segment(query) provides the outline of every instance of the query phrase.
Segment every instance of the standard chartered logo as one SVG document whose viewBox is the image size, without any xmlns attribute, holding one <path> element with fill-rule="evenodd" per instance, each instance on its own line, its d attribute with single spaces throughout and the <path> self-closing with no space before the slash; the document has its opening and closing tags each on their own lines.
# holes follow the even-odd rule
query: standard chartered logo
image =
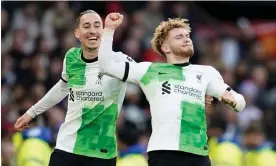
<svg viewBox="0 0 276 166">
<path fill-rule="evenodd" d="M 174 91 L 175 93 L 179 93 L 190 96 L 196 99 L 201 100 L 202 100 L 202 91 L 199 90 L 192 87 L 188 87 L 180 85 L 175 85 L 174 87 Z"/>
<path fill-rule="evenodd" d="M 74 103 L 74 96 L 72 88 L 69 89 L 70 93 L 69 96 L 69 100 L 73 101 Z"/>
<path fill-rule="evenodd" d="M 75 96 L 73 95 L 73 91 L 70 91 L 70 92 L 75 99 L 81 101 L 103 101 L 104 99 L 103 93 L 101 92 L 95 92 L 75 91 Z M 71 98 L 71 95 L 70 96 Z"/>
</svg>

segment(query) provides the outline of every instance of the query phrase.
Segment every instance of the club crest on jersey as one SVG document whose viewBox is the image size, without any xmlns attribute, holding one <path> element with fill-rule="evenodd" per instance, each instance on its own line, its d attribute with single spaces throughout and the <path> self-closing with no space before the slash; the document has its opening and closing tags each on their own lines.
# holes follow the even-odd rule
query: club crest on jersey
<svg viewBox="0 0 276 166">
<path fill-rule="evenodd" d="M 127 56 L 127 60 L 130 62 L 134 61 L 131 57 Z"/>
<path fill-rule="evenodd" d="M 99 72 L 98 75 L 98 81 L 97 79 L 96 84 L 100 84 L 101 86 L 103 78 L 103 73 Z"/>
<path fill-rule="evenodd" d="M 201 81 L 202 75 L 196 75 L 197 81 L 197 83 L 201 83 Z"/>
</svg>

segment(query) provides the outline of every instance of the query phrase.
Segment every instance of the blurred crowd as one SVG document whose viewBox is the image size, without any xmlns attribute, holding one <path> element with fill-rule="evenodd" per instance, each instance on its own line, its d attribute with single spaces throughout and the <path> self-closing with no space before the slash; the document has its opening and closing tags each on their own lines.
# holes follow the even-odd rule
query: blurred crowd
<svg viewBox="0 0 276 166">
<path fill-rule="evenodd" d="M 20 146 L 13 125 L 17 118 L 44 96 L 47 92 L 60 78 L 63 58 L 68 49 L 80 44 L 74 36 L 75 21 L 81 11 L 91 9 L 99 13 L 103 18 L 110 12 L 120 12 L 124 14 L 124 22 L 116 32 L 114 42 L 114 51 L 121 51 L 130 56 L 138 62 L 143 61 L 150 61 L 161 62 L 166 60 L 151 50 L 150 41 L 156 28 L 162 20 L 173 17 L 185 17 L 189 19 L 192 29 L 192 37 L 195 49 L 195 53 L 190 62 L 207 65 L 211 65 L 220 71 L 226 83 L 245 96 L 247 106 L 241 113 L 237 114 L 228 107 L 215 101 L 206 111 L 208 123 L 210 141 L 210 150 L 219 143 L 226 140 L 238 144 L 241 149 L 256 149 L 265 144 L 273 149 L 276 139 L 276 32 L 275 20 L 271 20 L 263 24 L 254 25 L 254 20 L 249 20 L 245 18 L 239 18 L 229 23 L 225 23 L 221 20 L 215 20 L 207 13 L 201 12 L 197 6 L 189 3 L 179 2 L 71 2 L 62 1 L 58 2 L 8 2 L 2 3 L 1 16 L 1 119 L 1 161 L 3 166 L 13 166 L 20 165 L 16 159 Z M 127 154 L 127 147 L 139 144 L 147 144 L 151 131 L 149 106 L 140 88 L 130 83 L 128 87 L 123 108 L 118 119 L 118 146 L 121 157 Z M 60 103 L 35 119 L 33 127 L 42 126 L 44 134 L 43 139 L 53 148 L 60 124 L 64 121 L 67 105 L 67 98 Z M 30 135 L 35 133 L 23 133 L 23 141 Z M 142 154 L 144 150 L 135 148 Z"/>
</svg>

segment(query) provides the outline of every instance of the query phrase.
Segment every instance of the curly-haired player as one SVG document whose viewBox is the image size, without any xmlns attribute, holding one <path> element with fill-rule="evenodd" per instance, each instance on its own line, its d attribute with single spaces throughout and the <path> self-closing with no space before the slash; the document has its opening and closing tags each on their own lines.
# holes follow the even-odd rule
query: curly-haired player
<svg viewBox="0 0 276 166">
<path fill-rule="evenodd" d="M 99 60 L 103 68 L 103 72 L 107 75 L 122 79 L 122 80 L 139 84 L 146 96 L 150 104 L 152 119 L 152 134 L 148 146 L 149 166 L 211 166 L 208 154 L 205 111 L 205 94 L 210 95 L 231 106 L 237 112 L 241 111 L 245 106 L 245 101 L 243 96 L 237 93 L 224 83 L 223 79 L 218 71 L 214 68 L 210 66 L 190 64 L 189 59 L 194 53 L 193 43 L 189 35 L 191 30 L 186 20 L 181 18 L 171 19 L 160 24 L 156 29 L 152 43 L 153 47 L 157 52 L 166 57 L 168 63 L 157 63 L 145 62 L 133 64 L 126 62 L 122 63 L 115 60 L 109 55 L 112 53 L 112 46 L 113 34 L 115 30 L 122 22 L 123 16 L 117 13 L 112 13 L 106 17 L 103 38 L 99 51 Z"/>
</svg>

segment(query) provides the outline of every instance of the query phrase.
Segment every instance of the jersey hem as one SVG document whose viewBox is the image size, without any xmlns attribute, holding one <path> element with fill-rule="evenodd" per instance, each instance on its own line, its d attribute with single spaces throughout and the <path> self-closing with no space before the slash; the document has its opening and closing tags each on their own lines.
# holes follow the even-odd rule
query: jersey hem
<svg viewBox="0 0 276 166">
<path fill-rule="evenodd" d="M 98 151 L 89 150 L 85 150 L 87 152 L 80 152 L 84 150 L 82 148 L 74 148 L 73 154 L 81 155 L 89 157 L 92 157 L 104 159 L 111 159 L 117 157 L 117 156 L 116 152 L 114 155 L 105 155 L 104 153 L 96 152 Z"/>
<path fill-rule="evenodd" d="M 90 153 L 89 155 L 89 152 L 85 153 L 78 153 L 68 149 L 58 146 L 56 146 L 55 149 L 61 150 L 72 154 L 84 156 L 89 157 L 93 157 L 103 159 L 111 159 L 117 157 L 117 154 L 109 156 L 107 156 L 96 154 L 92 154 Z M 77 150 L 81 150 L 83 149 L 77 148 L 74 149 Z"/>
<path fill-rule="evenodd" d="M 176 151 L 180 151 L 188 153 L 191 153 L 197 155 L 204 156 L 208 156 L 208 151 L 203 151 L 200 149 L 199 149 L 192 147 L 188 147 L 190 146 L 180 149 L 172 149 L 168 148 L 152 149 L 148 149 L 147 152 L 155 151 L 164 150 Z"/>
</svg>

